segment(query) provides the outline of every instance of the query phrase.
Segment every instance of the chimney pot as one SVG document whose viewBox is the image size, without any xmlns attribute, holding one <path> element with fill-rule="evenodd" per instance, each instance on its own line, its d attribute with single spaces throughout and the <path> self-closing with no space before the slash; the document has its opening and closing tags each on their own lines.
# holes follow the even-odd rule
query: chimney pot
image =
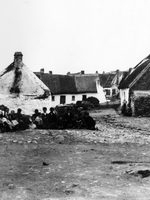
<svg viewBox="0 0 150 200">
<path fill-rule="evenodd" d="M 41 74 L 44 74 L 44 68 L 41 68 L 40 71 Z"/>
<path fill-rule="evenodd" d="M 51 71 L 49 71 L 49 74 L 52 75 L 54 73 Z"/>
<path fill-rule="evenodd" d="M 22 52 L 15 52 L 14 55 L 14 57 L 23 56 Z"/>
<path fill-rule="evenodd" d="M 83 70 L 81 70 L 81 74 L 85 74 L 85 71 Z"/>
</svg>

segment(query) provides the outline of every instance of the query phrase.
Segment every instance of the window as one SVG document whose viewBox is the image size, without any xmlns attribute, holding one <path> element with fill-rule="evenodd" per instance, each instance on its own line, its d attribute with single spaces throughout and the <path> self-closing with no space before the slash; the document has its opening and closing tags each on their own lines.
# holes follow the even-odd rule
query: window
<svg viewBox="0 0 150 200">
<path fill-rule="evenodd" d="M 106 95 L 110 95 L 110 90 L 109 89 L 105 89 Z"/>
<path fill-rule="evenodd" d="M 86 99 L 86 95 L 82 95 L 82 100 L 85 101 Z"/>
<path fill-rule="evenodd" d="M 112 95 L 115 95 L 116 93 L 116 89 L 113 89 L 112 91 Z"/>
<path fill-rule="evenodd" d="M 75 101 L 75 96 L 72 96 L 72 101 Z"/>
<path fill-rule="evenodd" d="M 55 96 L 52 96 L 52 101 L 55 101 Z"/>
</svg>

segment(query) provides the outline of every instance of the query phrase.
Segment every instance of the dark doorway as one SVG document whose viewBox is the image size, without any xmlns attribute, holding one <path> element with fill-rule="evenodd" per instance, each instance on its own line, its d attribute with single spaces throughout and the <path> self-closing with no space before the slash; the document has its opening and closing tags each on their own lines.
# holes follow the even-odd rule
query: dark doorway
<svg viewBox="0 0 150 200">
<path fill-rule="evenodd" d="M 66 96 L 60 96 L 60 104 L 65 104 L 66 102 Z"/>
<path fill-rule="evenodd" d="M 82 101 L 85 101 L 87 97 L 86 95 L 82 95 Z"/>
</svg>

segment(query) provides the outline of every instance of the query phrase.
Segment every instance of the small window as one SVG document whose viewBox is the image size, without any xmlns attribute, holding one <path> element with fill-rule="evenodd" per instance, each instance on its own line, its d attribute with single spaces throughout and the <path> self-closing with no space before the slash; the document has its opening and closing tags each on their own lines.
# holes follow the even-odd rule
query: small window
<svg viewBox="0 0 150 200">
<path fill-rule="evenodd" d="M 72 96 L 72 101 L 75 101 L 75 96 Z"/>
<path fill-rule="evenodd" d="M 52 96 L 52 101 L 55 101 L 55 96 Z"/>
<path fill-rule="evenodd" d="M 116 93 L 116 89 L 113 89 L 112 92 L 113 95 L 117 94 Z"/>
<path fill-rule="evenodd" d="M 106 91 L 105 89 L 106 95 L 110 95 L 110 90 L 106 89 Z"/>
</svg>

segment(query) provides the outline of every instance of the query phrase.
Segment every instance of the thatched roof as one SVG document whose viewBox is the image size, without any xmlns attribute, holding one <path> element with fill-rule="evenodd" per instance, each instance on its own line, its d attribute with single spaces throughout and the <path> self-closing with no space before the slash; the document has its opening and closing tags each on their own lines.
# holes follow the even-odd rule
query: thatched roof
<svg viewBox="0 0 150 200">
<path fill-rule="evenodd" d="M 78 75 L 76 76 L 75 77 L 75 82 L 78 94 L 79 93 L 96 93 L 97 91 L 96 84 L 96 80 L 99 79 L 98 75 Z"/>
<path fill-rule="evenodd" d="M 31 71 L 21 62 L 18 66 L 14 62 L 11 64 L 0 73 L 0 94 L 3 95 L 9 95 L 13 94 L 20 95 L 38 97 L 40 97 L 46 94 L 49 96 L 50 92 L 49 88 Z"/>
<path fill-rule="evenodd" d="M 100 74 L 100 82 L 103 88 L 108 88 L 112 87 L 112 84 L 114 79 L 116 75 L 117 74 L 113 74 L 109 73 L 107 74 Z"/>
<path fill-rule="evenodd" d="M 77 90 L 75 84 L 74 77 L 65 75 L 51 75 L 47 73 L 43 73 L 45 74 L 42 74 L 40 78 L 45 85 L 49 88 L 52 94 L 68 94 L 77 93 Z"/>
<path fill-rule="evenodd" d="M 62 75 L 50 74 L 46 73 L 40 74 L 39 72 L 35 72 L 35 73 L 43 82 L 50 90 L 52 94 L 70 94 L 89 93 L 96 93 L 97 91 L 96 84 L 96 80 L 98 77 L 98 75 L 77 75 L 73 76 L 67 75 Z"/>
<path fill-rule="evenodd" d="M 122 80 L 119 86 L 119 89 L 124 89 L 133 87 L 133 86 L 143 75 L 148 70 L 150 66 L 150 55 L 145 58 L 138 64 L 133 68 L 131 72 L 129 72 L 127 76 L 123 79 L 125 80 Z"/>
</svg>

